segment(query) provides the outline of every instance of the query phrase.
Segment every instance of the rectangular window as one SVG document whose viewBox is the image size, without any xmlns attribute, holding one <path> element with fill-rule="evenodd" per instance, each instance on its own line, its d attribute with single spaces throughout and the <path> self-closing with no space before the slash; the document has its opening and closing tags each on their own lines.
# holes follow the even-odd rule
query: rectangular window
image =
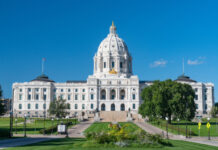
<svg viewBox="0 0 218 150">
<path fill-rule="evenodd" d="M 198 95 L 195 95 L 195 100 L 198 100 Z"/>
<path fill-rule="evenodd" d="M 85 89 L 81 90 L 84 92 L 85 92 Z"/>
<path fill-rule="evenodd" d="M 46 109 L 46 104 L 43 104 L 43 109 Z"/>
<path fill-rule="evenodd" d="M 123 64 L 124 63 L 120 62 L 120 68 L 123 68 Z"/>
<path fill-rule="evenodd" d="M 31 109 L 31 105 L 29 103 L 28 105 L 28 109 Z"/>
<path fill-rule="evenodd" d="M 74 107 L 76 109 L 78 109 L 78 105 L 76 103 Z"/>
<path fill-rule="evenodd" d="M 135 100 L 135 94 L 132 94 L 132 99 Z"/>
<path fill-rule="evenodd" d="M 35 96 L 36 101 L 37 100 L 39 100 L 39 95 L 37 93 Z"/>
<path fill-rule="evenodd" d="M 71 95 L 69 93 L 68 95 L 68 100 L 72 99 L 71 98 Z"/>
<path fill-rule="evenodd" d="M 43 95 L 43 100 L 46 100 L 47 96 L 46 98 L 46 94 Z"/>
<path fill-rule="evenodd" d="M 20 87 L 19 91 L 22 92 L 22 89 Z"/>
<path fill-rule="evenodd" d="M 75 95 L 75 100 L 78 100 L 78 95 Z"/>
<path fill-rule="evenodd" d="M 43 88 L 43 92 L 46 92 L 47 89 L 45 88 Z"/>
<path fill-rule="evenodd" d="M 196 109 L 198 109 L 198 104 L 196 104 Z"/>
<path fill-rule="evenodd" d="M 31 88 L 28 88 L 28 92 L 31 92 Z"/>
<path fill-rule="evenodd" d="M 133 109 L 135 109 L 135 104 L 133 104 Z"/>
<path fill-rule="evenodd" d="M 75 92 L 78 92 L 78 89 L 75 89 Z"/>
<path fill-rule="evenodd" d="M 207 104 L 205 104 L 205 110 L 207 110 Z"/>
<path fill-rule="evenodd" d="M 95 108 L 94 107 L 93 103 L 92 105 L 91 103 L 91 109 Z"/>
<path fill-rule="evenodd" d="M 82 95 L 82 100 L 85 100 L 85 95 Z"/>
<path fill-rule="evenodd" d="M 68 89 L 68 92 L 71 92 L 71 89 Z"/>
<path fill-rule="evenodd" d="M 205 101 L 207 101 L 207 95 L 205 95 Z"/>
<path fill-rule="evenodd" d="M 19 104 L 19 108 L 21 111 L 22 107 L 22 104 Z"/>
<path fill-rule="evenodd" d="M 85 109 L 85 104 L 82 104 L 82 109 Z"/>
<path fill-rule="evenodd" d="M 22 94 L 19 94 L 19 100 L 22 100 Z"/>
<path fill-rule="evenodd" d="M 104 68 L 106 68 L 106 62 L 104 62 Z"/>
<path fill-rule="evenodd" d="M 114 62 L 112 62 L 112 68 L 114 68 L 115 64 L 114 66 Z"/>
<path fill-rule="evenodd" d="M 61 89 L 61 93 L 62 92 L 65 90 Z"/>
<path fill-rule="evenodd" d="M 28 94 L 28 100 L 31 100 L 31 96 L 32 95 Z"/>
<path fill-rule="evenodd" d="M 38 104 L 36 104 L 35 107 L 35 109 L 38 109 Z"/>
<path fill-rule="evenodd" d="M 195 92 L 198 92 L 198 88 L 195 88 Z"/>
<path fill-rule="evenodd" d="M 35 88 L 35 91 L 38 92 L 39 92 L 39 88 Z"/>
<path fill-rule="evenodd" d="M 91 99 L 92 101 L 94 99 L 94 95 L 92 93 L 90 97 Z"/>
</svg>

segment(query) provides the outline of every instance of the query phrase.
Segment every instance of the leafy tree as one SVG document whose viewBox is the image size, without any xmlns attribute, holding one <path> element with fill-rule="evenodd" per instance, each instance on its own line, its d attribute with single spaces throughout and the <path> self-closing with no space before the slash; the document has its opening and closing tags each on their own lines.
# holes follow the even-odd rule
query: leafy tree
<svg viewBox="0 0 218 150">
<path fill-rule="evenodd" d="M 218 114 L 218 107 L 215 103 L 215 106 L 212 107 L 211 112 L 212 117 L 216 118 Z"/>
<path fill-rule="evenodd" d="M 139 107 L 139 113 L 144 117 L 148 115 L 149 119 L 154 119 L 160 116 L 161 118 L 165 119 L 165 116 L 169 118 L 168 122 L 171 123 L 171 117 L 190 120 L 194 118 L 196 109 L 195 103 L 194 101 L 195 93 L 191 86 L 187 84 L 185 84 L 179 83 L 171 80 L 168 80 L 164 81 L 155 81 L 152 85 L 147 87 L 143 90 L 141 95 L 143 100 L 143 104 Z"/>
<path fill-rule="evenodd" d="M 0 117 L 2 114 L 3 116 L 6 111 L 5 108 L 3 104 L 3 101 L 1 100 L 2 98 L 2 94 L 3 92 L 1 86 L 0 84 Z"/>
<path fill-rule="evenodd" d="M 68 106 L 66 103 L 66 100 L 65 100 L 60 97 L 59 98 L 54 100 L 55 101 L 51 101 L 48 112 L 49 112 L 50 115 L 54 115 L 55 117 L 60 118 L 66 117 L 67 113 L 68 114 L 67 110 Z"/>
</svg>

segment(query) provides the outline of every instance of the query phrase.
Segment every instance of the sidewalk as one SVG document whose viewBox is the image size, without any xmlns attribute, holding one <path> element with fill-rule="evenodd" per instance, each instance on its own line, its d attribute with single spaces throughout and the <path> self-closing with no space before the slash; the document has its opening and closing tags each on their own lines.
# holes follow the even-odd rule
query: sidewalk
<svg viewBox="0 0 218 150">
<path fill-rule="evenodd" d="M 213 146 L 217 146 L 218 148 L 218 137 L 211 137 L 211 140 L 208 140 L 207 137 L 199 137 L 185 138 L 185 136 L 181 135 L 175 135 L 171 133 L 168 133 L 169 138 L 175 140 L 182 140 L 184 141 L 197 143 L 209 145 Z M 147 132 L 151 134 L 158 134 L 163 135 L 166 139 L 166 133 L 167 135 L 166 131 L 165 131 L 146 122 L 135 122 L 136 126 L 137 125 L 141 128 Z"/>
<path fill-rule="evenodd" d="M 47 141 L 60 138 L 64 138 L 67 136 L 65 135 L 59 135 L 61 134 L 55 135 L 51 135 L 33 134 L 27 134 L 27 138 L 20 138 L 12 139 L 0 140 L 0 149 L 12 147 L 21 146 L 27 145 L 40 142 Z M 83 131 L 89 127 L 92 123 L 93 122 L 82 122 L 68 129 L 68 133 L 70 138 L 84 138 Z M 22 137 L 25 135 L 21 134 L 14 134 L 15 137 Z"/>
</svg>

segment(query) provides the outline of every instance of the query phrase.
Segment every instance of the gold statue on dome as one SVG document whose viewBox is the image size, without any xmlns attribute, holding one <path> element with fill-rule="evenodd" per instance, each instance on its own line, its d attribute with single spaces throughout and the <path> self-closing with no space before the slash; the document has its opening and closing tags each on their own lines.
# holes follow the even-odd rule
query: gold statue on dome
<svg viewBox="0 0 218 150">
<path fill-rule="evenodd" d="M 117 73 L 114 68 L 108 72 L 111 74 L 117 74 Z"/>
</svg>

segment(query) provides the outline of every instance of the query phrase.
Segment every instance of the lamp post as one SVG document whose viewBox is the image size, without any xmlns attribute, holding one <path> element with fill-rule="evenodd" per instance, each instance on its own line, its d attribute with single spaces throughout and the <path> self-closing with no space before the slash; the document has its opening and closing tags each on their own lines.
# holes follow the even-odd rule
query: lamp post
<svg viewBox="0 0 218 150">
<path fill-rule="evenodd" d="M 52 120 L 52 130 L 51 135 L 53 132 L 53 124 L 54 118 L 50 119 Z"/>
<path fill-rule="evenodd" d="M 67 121 L 66 126 L 66 138 L 70 137 L 68 135 L 68 122 L 69 116 L 66 116 Z"/>
<path fill-rule="evenodd" d="M 168 117 L 164 118 L 166 119 L 166 127 L 167 135 L 167 139 L 169 139 L 168 136 Z"/>
<path fill-rule="evenodd" d="M 17 117 L 15 120 L 15 134 L 17 134 Z"/>
<path fill-rule="evenodd" d="M 43 105 L 44 109 L 44 130 L 43 134 L 45 135 L 45 121 L 46 116 L 46 112 L 45 108 L 46 110 L 45 106 L 46 108 L 45 99 L 44 102 L 44 107 Z"/>
<path fill-rule="evenodd" d="M 24 137 L 28 137 L 26 135 L 26 120 L 27 116 L 28 115 L 24 114 Z"/>
<path fill-rule="evenodd" d="M 208 126 L 208 140 L 210 140 L 210 126 Z M 206 118 L 208 119 L 208 124 L 211 124 L 209 123 L 210 121 L 210 117 Z"/>
<path fill-rule="evenodd" d="M 179 118 L 177 119 L 178 123 L 178 135 L 180 135 L 180 131 L 179 124 L 180 119 Z"/>
</svg>

